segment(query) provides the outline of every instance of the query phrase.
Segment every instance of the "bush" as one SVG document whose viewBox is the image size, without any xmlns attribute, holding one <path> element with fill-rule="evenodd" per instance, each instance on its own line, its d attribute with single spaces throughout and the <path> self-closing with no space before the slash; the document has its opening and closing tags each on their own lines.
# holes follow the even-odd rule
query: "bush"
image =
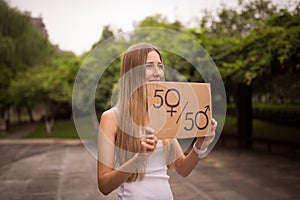
<svg viewBox="0 0 300 200">
<path fill-rule="evenodd" d="M 253 104 L 252 110 L 253 118 L 259 119 L 270 122 L 283 125 L 294 126 L 300 126 L 300 104 Z M 236 114 L 236 110 L 235 105 L 231 104 L 227 106 L 227 113 L 230 115 L 234 115 Z"/>
</svg>

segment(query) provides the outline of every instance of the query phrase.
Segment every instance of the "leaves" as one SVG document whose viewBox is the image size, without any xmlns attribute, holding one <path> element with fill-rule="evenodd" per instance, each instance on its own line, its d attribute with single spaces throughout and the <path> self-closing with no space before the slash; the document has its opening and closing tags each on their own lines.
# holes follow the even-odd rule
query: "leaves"
<svg viewBox="0 0 300 200">
<path fill-rule="evenodd" d="M 207 73 L 205 67 L 201 68 L 201 74 L 192 65 L 205 66 L 209 58 L 204 50 L 200 51 L 192 45 L 187 44 L 188 38 L 180 37 L 176 33 L 182 32 L 202 45 L 217 65 L 227 88 L 231 88 L 232 84 L 244 83 L 249 85 L 256 84 L 263 88 L 260 92 L 270 89 L 278 88 L 276 95 L 287 95 L 288 91 L 283 88 L 289 84 L 294 92 L 299 85 L 299 79 L 295 77 L 299 74 L 300 46 L 300 3 L 292 11 L 285 8 L 280 9 L 270 1 L 264 0 L 240 1 L 240 7 L 235 9 L 223 7 L 214 16 L 207 12 L 205 16 L 199 20 L 199 26 L 187 28 L 178 21 L 170 22 L 162 15 L 149 16 L 135 24 L 136 31 L 124 38 L 120 36 L 113 38 L 114 34 L 109 25 L 105 26 L 99 41 L 95 42 L 90 52 L 83 54 L 79 59 L 71 52 L 60 52 L 44 37 L 37 32 L 30 22 L 30 15 L 8 7 L 4 1 L 0 0 L 0 108 L 2 112 L 12 103 L 16 106 L 33 105 L 39 102 L 53 102 L 71 105 L 72 91 L 75 78 L 81 63 L 86 63 L 89 67 L 81 69 L 82 77 L 80 77 L 82 90 L 86 89 L 92 81 L 96 81 L 95 104 L 97 111 L 101 112 L 111 106 L 111 96 L 113 88 L 117 87 L 122 53 L 131 43 L 142 42 L 148 42 L 158 44 L 162 51 L 165 65 L 173 69 L 176 73 L 166 70 L 166 77 L 170 80 L 186 80 L 196 82 L 204 81 L 201 75 Z M 160 31 L 146 31 L 153 27 L 174 31 L 173 37 L 167 37 Z M 84 94 L 78 94 L 76 98 L 83 104 L 92 104 Z M 282 84 L 283 79 L 278 77 L 283 73 L 287 80 Z M 96 76 L 101 72 L 103 75 L 99 81 Z M 107 41 L 111 41 L 112 45 L 108 45 Z M 173 52 L 180 52 L 179 56 Z"/>
</svg>

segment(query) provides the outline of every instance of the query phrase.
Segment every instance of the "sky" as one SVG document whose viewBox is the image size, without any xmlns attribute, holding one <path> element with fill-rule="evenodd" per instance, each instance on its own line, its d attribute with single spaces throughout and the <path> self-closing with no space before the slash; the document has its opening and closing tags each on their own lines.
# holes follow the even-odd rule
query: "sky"
<svg viewBox="0 0 300 200">
<path fill-rule="evenodd" d="M 15 7 L 21 11 L 29 11 L 32 17 L 42 17 L 46 27 L 50 42 L 55 45 L 58 45 L 61 50 L 71 51 L 80 56 L 82 53 L 91 49 L 93 44 L 99 40 L 101 36 L 103 27 L 109 25 L 113 30 L 132 31 L 134 22 L 138 22 L 149 16 L 157 14 L 167 17 L 169 23 L 177 20 L 181 21 L 186 27 L 192 26 L 196 19 L 202 17 L 204 8 L 213 11 L 221 7 L 222 3 L 229 7 L 237 6 L 237 0 L 150 0 L 100 0 L 6 0 L 11 7 Z"/>
</svg>

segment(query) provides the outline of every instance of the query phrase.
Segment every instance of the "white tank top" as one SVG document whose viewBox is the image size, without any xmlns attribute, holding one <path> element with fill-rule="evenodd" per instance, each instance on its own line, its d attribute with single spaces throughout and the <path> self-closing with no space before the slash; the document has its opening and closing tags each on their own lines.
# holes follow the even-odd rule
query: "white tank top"
<svg viewBox="0 0 300 200">
<path fill-rule="evenodd" d="M 137 180 L 134 182 L 124 182 L 118 189 L 118 200 L 173 200 L 173 195 L 170 186 L 169 181 L 169 177 L 167 173 L 167 163 L 171 162 L 166 160 L 174 161 L 174 158 L 178 158 L 183 153 L 176 139 L 172 143 L 172 152 L 175 154 L 170 157 L 166 155 L 166 149 L 163 144 L 162 140 L 158 140 L 158 142 L 155 151 L 148 157 L 145 176 L 143 180 Z M 111 108 L 117 121 L 118 120 L 119 114 L 119 108 L 116 106 Z"/>
<path fill-rule="evenodd" d="M 125 182 L 119 187 L 118 192 L 118 200 L 172 200 L 173 197 L 169 182 L 169 176 L 167 175 L 166 156 L 164 152 L 164 147 L 162 141 L 158 140 L 157 146 L 155 151 L 150 155 L 147 161 L 146 171 L 144 179 L 141 181 L 138 180 L 134 182 Z"/>
</svg>

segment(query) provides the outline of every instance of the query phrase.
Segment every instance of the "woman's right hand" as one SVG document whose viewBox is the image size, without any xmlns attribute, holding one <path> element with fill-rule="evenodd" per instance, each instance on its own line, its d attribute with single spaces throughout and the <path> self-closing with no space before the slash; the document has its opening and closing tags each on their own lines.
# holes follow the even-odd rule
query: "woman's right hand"
<svg viewBox="0 0 300 200">
<path fill-rule="evenodd" d="M 140 145 L 141 143 L 140 153 L 150 153 L 154 151 L 156 147 L 158 139 L 154 133 L 155 132 L 152 128 L 148 127 L 146 127 L 145 130 L 145 135 L 140 138 Z"/>
</svg>

